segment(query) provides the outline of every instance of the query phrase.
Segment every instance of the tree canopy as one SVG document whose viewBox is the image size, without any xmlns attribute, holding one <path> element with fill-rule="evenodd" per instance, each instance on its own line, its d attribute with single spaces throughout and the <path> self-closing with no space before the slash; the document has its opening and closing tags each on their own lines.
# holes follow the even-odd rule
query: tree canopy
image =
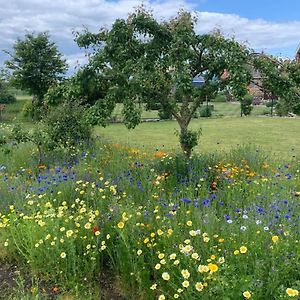
<svg viewBox="0 0 300 300">
<path fill-rule="evenodd" d="M 218 32 L 200 35 L 195 32 L 196 18 L 190 13 L 181 10 L 176 17 L 164 22 L 158 22 L 151 13 L 140 7 L 126 19 L 117 19 L 110 30 L 104 28 L 95 34 L 86 31 L 77 35 L 76 39 L 79 46 L 93 49 L 88 65 L 109 82 L 110 87 L 105 98 L 98 101 L 90 111 L 91 119 L 97 124 L 105 125 L 117 102 L 122 102 L 124 106 L 123 113 L 125 125 L 129 128 L 133 128 L 141 121 L 141 103 L 160 103 L 164 109 L 170 111 L 179 124 L 180 130 L 179 135 L 182 149 L 189 156 L 193 147 L 197 144 L 196 133 L 188 130 L 188 126 L 195 112 L 207 95 L 225 85 L 229 85 L 236 98 L 241 99 L 247 92 L 246 88 L 250 80 L 250 71 L 246 64 L 249 50 L 232 39 L 226 39 Z M 194 77 L 200 75 L 205 78 L 204 85 L 200 88 L 195 87 L 192 82 Z M 227 69 L 230 77 L 225 76 L 224 80 L 219 79 Z"/>
<path fill-rule="evenodd" d="M 12 73 L 12 83 L 17 87 L 28 92 L 35 97 L 37 103 L 41 104 L 43 98 L 50 86 L 57 82 L 67 70 L 66 60 L 62 58 L 62 54 L 58 50 L 54 42 L 50 41 L 49 35 L 45 32 L 36 35 L 32 33 L 27 33 L 24 39 L 18 39 L 13 46 L 13 52 L 7 52 L 11 58 L 5 62 L 8 69 L 10 69 Z"/>
<path fill-rule="evenodd" d="M 272 98 L 276 98 L 279 102 L 277 107 L 277 111 L 280 115 L 284 115 L 290 112 L 297 114 L 300 114 L 300 64 L 290 60 L 284 60 L 263 54 L 255 56 L 252 61 L 254 68 L 260 72 L 261 76 L 260 88 L 270 93 Z"/>
</svg>

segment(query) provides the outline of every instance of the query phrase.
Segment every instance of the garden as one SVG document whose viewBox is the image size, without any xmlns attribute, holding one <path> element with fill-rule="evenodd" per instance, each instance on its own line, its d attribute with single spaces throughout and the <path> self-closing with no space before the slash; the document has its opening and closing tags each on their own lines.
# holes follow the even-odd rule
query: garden
<svg viewBox="0 0 300 300">
<path fill-rule="evenodd" d="M 197 35 L 194 30 L 195 21 L 189 13 L 182 11 L 173 19 L 160 23 L 148 12 L 139 7 L 127 20 L 117 19 L 111 29 L 94 34 L 87 31 L 75 35 L 78 45 L 88 50 L 92 48 L 89 63 L 70 78 L 62 77 L 68 66 L 47 34 L 27 34 L 24 40 L 18 40 L 7 66 L 11 73 L 9 78 L 2 79 L 0 102 L 3 106 L 0 123 L 0 299 L 114 299 L 158 300 L 175 299 L 231 299 L 299 299 L 300 282 L 300 181 L 299 138 L 295 134 L 299 129 L 299 66 L 292 62 L 275 61 L 274 57 L 259 56 L 233 40 L 224 38 L 217 32 L 210 35 Z M 249 64 L 263 74 L 261 83 L 271 98 L 272 108 L 262 104 L 253 108 L 249 87 L 252 78 Z M 201 87 L 194 85 L 193 78 L 201 73 L 204 78 Z M 40 69 L 36 71 L 32 53 L 38 53 Z M 143 117 L 162 120 L 141 124 Z M 22 95 L 13 96 L 10 86 L 15 86 Z M 207 116 L 208 98 L 214 110 Z M 276 98 L 276 117 L 271 117 Z M 282 118 L 292 113 L 295 118 Z"/>
</svg>

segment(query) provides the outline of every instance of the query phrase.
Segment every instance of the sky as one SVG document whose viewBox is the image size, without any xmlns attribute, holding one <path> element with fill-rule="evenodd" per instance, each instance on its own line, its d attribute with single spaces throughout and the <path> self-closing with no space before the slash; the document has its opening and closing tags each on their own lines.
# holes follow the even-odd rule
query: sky
<svg viewBox="0 0 300 300">
<path fill-rule="evenodd" d="M 101 27 L 105 26 L 109 27 L 116 18 L 124 18 L 142 3 L 153 10 L 154 15 L 160 20 L 165 20 L 175 15 L 180 8 L 195 12 L 198 16 L 198 23 L 195 30 L 200 34 L 209 32 L 217 28 L 227 37 L 233 37 L 240 42 L 246 43 L 249 47 L 259 52 L 263 51 L 270 54 L 282 57 L 293 58 L 300 41 L 300 0 L 157 0 L 153 1 L 147 0 L 142 1 L 138 0 L 0 0 L 0 68 L 4 63 L 10 57 L 1 50 L 11 51 L 13 45 L 17 38 L 23 38 L 26 33 L 48 31 L 52 41 L 54 41 L 67 60 L 70 68 L 69 75 L 73 72 L 75 67 L 86 63 L 84 51 L 78 47 L 74 41 L 74 31 L 81 30 L 85 27 L 94 33 Z"/>
</svg>

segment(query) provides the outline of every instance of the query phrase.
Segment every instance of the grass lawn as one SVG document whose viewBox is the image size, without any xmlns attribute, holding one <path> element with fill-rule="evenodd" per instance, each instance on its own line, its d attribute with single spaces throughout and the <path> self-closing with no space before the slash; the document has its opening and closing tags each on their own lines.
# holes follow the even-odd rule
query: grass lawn
<svg viewBox="0 0 300 300">
<path fill-rule="evenodd" d="M 234 116 L 240 116 L 240 103 L 238 102 L 210 102 L 214 107 L 212 114 L 213 117 Z M 259 115 L 263 115 L 265 111 L 266 112 L 270 112 L 270 108 L 266 108 L 266 106 L 264 105 L 257 105 L 259 106 L 254 106 L 251 114 L 256 116 Z M 157 118 L 158 116 L 158 111 L 143 111 L 142 116 L 144 118 Z M 121 117 L 122 108 L 122 104 L 118 104 L 115 109 L 113 115 L 119 118 Z M 204 102 L 203 106 L 207 105 Z"/>
<path fill-rule="evenodd" d="M 245 117 L 241 118 L 237 117 L 229 118 L 196 119 L 191 122 L 191 129 L 197 129 L 202 128 L 202 135 L 200 138 L 200 143 L 195 150 L 198 152 L 208 152 L 224 150 L 227 151 L 239 145 L 250 144 L 260 147 L 278 158 L 288 158 L 294 155 L 299 156 L 300 150 L 300 137 L 296 133 L 300 131 L 300 119 L 293 119 L 262 117 Z M 128 144 L 134 147 L 143 148 L 150 151 L 155 151 L 156 148 L 170 151 L 175 150 L 179 150 L 178 139 L 174 134 L 178 127 L 176 121 L 161 121 L 154 123 L 142 123 L 134 130 L 127 130 L 123 124 L 113 124 L 105 128 L 96 128 L 95 132 L 100 135 L 109 140 L 115 142 Z"/>
</svg>

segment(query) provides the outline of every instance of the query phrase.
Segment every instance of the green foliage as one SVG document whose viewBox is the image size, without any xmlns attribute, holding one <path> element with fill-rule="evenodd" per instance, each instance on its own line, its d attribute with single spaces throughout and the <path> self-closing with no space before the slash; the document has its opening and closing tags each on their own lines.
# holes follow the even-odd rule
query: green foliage
<svg viewBox="0 0 300 300">
<path fill-rule="evenodd" d="M 187 130 L 183 132 L 181 131 L 179 134 L 179 138 L 180 142 L 183 152 L 187 154 L 188 158 L 190 156 L 192 149 L 198 145 L 198 141 L 201 134 L 201 129 L 197 130 L 199 131 Z"/>
<path fill-rule="evenodd" d="M 44 297 L 84 299 L 100 299 L 106 290 L 110 298 L 142 299 L 149 300 L 180 295 L 181 299 L 241 299 L 247 290 L 255 299 L 288 299 L 287 288 L 300 290 L 299 277 L 300 259 L 298 216 L 299 208 L 299 165 L 297 161 L 278 165 L 266 160 L 267 155 L 249 147 L 236 148 L 230 155 L 213 153 L 189 158 L 169 152 L 157 159 L 119 145 L 99 144 L 83 154 L 75 164 L 58 164 L 56 160 L 38 169 L 29 168 L 27 163 L 14 173 L 0 170 L 5 180 L 0 180 L 0 195 L 7 205 L 0 205 L 0 246 L 3 262 L 12 261 L 18 267 L 20 292 L 11 291 L 11 298 L 20 299 L 30 293 L 29 299 Z M 51 288 L 48 295 L 39 296 L 43 286 Z M 16 162 L 12 160 L 7 165 L 8 171 Z M 20 279 L 26 273 L 27 285 Z M 99 286 L 102 293 L 98 295 Z"/>
<path fill-rule="evenodd" d="M 45 105 L 36 105 L 34 101 L 28 101 L 23 107 L 22 112 L 24 117 L 29 119 L 33 121 L 41 121 L 43 117 L 45 117 L 47 114 L 48 109 L 47 108 Z"/>
<path fill-rule="evenodd" d="M 204 105 L 200 107 L 199 112 L 199 117 L 210 117 L 212 116 L 213 106 L 213 105 Z"/>
<path fill-rule="evenodd" d="M 250 74 L 247 68 L 245 67 L 249 52 L 246 48 L 233 40 L 226 39 L 218 33 L 199 35 L 195 32 L 196 19 L 188 12 L 180 11 L 176 17 L 164 22 L 158 22 L 151 13 L 140 7 L 126 19 L 117 19 L 109 30 L 103 28 L 98 34 L 93 34 L 87 31 L 77 35 L 76 39 L 79 46 L 92 49 L 88 66 L 96 74 L 100 74 L 110 85 L 104 98 L 90 109 L 89 116 L 93 124 L 105 125 L 109 119 L 108 114 L 111 114 L 116 103 L 122 102 L 124 106 L 123 112 L 125 125 L 129 128 L 133 128 L 140 123 L 141 103 L 146 103 L 146 107 L 152 107 L 152 103 L 160 103 L 162 108 L 171 113 L 180 126 L 185 125 L 181 130 L 186 131 L 193 116 L 206 97 L 210 97 L 220 88 L 229 85 L 233 94 L 237 97 L 242 98 L 246 92 L 246 88 L 250 80 Z M 193 78 L 199 75 L 206 79 L 204 85 L 200 88 L 195 87 L 192 82 Z M 220 77 L 227 68 L 231 76 L 222 83 Z"/>
<path fill-rule="evenodd" d="M 172 118 L 172 113 L 171 111 L 166 109 L 160 108 L 158 111 L 158 115 L 161 120 L 171 120 Z"/>
<path fill-rule="evenodd" d="M 277 105 L 278 101 L 276 100 L 272 100 L 274 101 L 269 101 L 265 104 L 267 108 L 268 107 L 273 107 L 271 106 L 275 107 Z"/>
<path fill-rule="evenodd" d="M 226 95 L 219 93 L 218 93 L 216 97 L 211 100 L 213 102 L 227 102 L 227 99 Z"/>
<path fill-rule="evenodd" d="M 241 101 L 241 114 L 244 114 L 245 116 L 250 115 L 253 108 L 252 102 L 253 100 L 253 96 L 249 94 L 245 95 Z"/>
<path fill-rule="evenodd" d="M 270 93 L 273 99 L 277 99 L 280 103 L 278 106 L 278 115 L 285 115 L 289 112 L 300 114 L 300 107 L 299 103 L 300 99 L 300 87 L 299 83 L 300 65 L 292 61 L 286 60 L 284 61 L 271 56 L 263 55 L 259 55 L 254 57 L 253 61 L 253 65 L 260 73 L 262 78 L 261 82 L 262 88 L 263 88 Z"/>
<path fill-rule="evenodd" d="M 45 102 L 49 105 L 57 105 L 65 101 L 80 101 L 83 105 L 87 105 L 91 106 L 95 104 L 98 100 L 105 98 L 108 88 L 108 81 L 100 74 L 96 73 L 93 69 L 86 67 L 79 69 L 77 73 L 68 79 L 53 86 L 51 86 L 45 96 Z"/>
<path fill-rule="evenodd" d="M 84 116 L 84 107 L 80 103 L 74 102 L 64 102 L 63 104 L 53 109 L 52 110 L 45 119 L 44 122 L 46 126 L 46 131 L 53 147 L 60 147 L 71 150 L 74 149 L 83 144 L 87 144 L 90 140 L 91 136 L 91 129 L 86 120 Z"/>
<path fill-rule="evenodd" d="M 55 43 L 51 42 L 47 33 L 40 33 L 36 35 L 28 33 L 22 41 L 22 39 L 18 39 L 13 46 L 13 53 L 8 53 L 11 57 L 10 61 L 6 61 L 6 66 L 12 71 L 12 83 L 17 87 L 25 91 L 27 91 L 36 98 L 36 104 L 41 106 L 44 96 L 49 88 L 51 86 L 61 79 L 62 74 L 66 71 L 67 67 L 66 63 L 61 54 L 56 47 Z"/>
<path fill-rule="evenodd" d="M 16 101 L 16 98 L 9 92 L 7 84 L 6 85 L 5 81 L 2 81 L 0 77 L 0 104 L 7 104 L 12 103 Z"/>
</svg>

